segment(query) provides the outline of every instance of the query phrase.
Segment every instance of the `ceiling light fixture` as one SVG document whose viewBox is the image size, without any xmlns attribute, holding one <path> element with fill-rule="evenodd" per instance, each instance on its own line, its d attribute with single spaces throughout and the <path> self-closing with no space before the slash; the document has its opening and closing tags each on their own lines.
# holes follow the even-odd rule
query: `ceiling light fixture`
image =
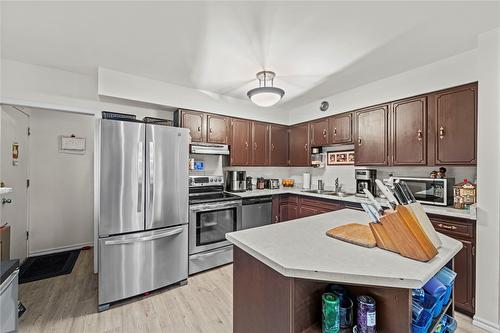
<svg viewBox="0 0 500 333">
<path fill-rule="evenodd" d="M 252 102 L 257 105 L 263 107 L 269 107 L 279 102 L 285 93 L 282 89 L 273 86 L 273 81 L 276 75 L 273 71 L 261 71 L 256 74 L 256 76 L 259 81 L 259 87 L 252 89 L 247 92 L 247 95 Z"/>
</svg>

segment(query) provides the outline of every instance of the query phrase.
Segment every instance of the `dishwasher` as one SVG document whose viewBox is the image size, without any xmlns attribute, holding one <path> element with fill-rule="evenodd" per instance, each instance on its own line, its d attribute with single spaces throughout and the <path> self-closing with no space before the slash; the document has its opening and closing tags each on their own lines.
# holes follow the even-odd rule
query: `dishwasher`
<svg viewBox="0 0 500 333">
<path fill-rule="evenodd" d="M 272 196 L 262 196 L 264 197 L 243 198 L 242 203 L 242 229 L 254 228 L 272 223 Z"/>
</svg>

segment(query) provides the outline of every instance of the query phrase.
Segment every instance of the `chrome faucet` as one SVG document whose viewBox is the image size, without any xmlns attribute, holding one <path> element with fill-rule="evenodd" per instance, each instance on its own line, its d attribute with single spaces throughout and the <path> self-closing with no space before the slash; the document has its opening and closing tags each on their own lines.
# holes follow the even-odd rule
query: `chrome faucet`
<svg viewBox="0 0 500 333">
<path fill-rule="evenodd" d="M 340 193 L 342 189 L 342 185 L 339 184 L 339 180 L 337 177 L 335 180 L 335 193 Z"/>
</svg>

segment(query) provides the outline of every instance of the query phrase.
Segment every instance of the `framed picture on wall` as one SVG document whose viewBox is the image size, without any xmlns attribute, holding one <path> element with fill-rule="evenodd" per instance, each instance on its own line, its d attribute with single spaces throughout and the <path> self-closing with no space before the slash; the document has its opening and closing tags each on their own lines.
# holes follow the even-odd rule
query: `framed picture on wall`
<svg viewBox="0 0 500 333">
<path fill-rule="evenodd" d="M 354 151 L 339 151 L 337 152 L 328 152 L 327 155 L 327 165 L 353 165 L 354 163 Z"/>
</svg>

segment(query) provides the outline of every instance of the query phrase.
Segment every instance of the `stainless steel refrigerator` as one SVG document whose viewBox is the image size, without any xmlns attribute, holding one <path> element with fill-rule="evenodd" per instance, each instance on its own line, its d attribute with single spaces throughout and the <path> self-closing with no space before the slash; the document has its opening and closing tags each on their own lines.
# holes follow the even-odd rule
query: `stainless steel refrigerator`
<svg viewBox="0 0 500 333">
<path fill-rule="evenodd" d="M 101 134 L 100 171 L 100 199 L 98 233 L 98 249 L 99 281 L 98 296 L 99 310 L 104 310 L 113 302 L 186 280 L 188 275 L 188 165 L 190 136 L 187 129 L 134 122 L 102 119 L 100 123 Z"/>
</svg>

